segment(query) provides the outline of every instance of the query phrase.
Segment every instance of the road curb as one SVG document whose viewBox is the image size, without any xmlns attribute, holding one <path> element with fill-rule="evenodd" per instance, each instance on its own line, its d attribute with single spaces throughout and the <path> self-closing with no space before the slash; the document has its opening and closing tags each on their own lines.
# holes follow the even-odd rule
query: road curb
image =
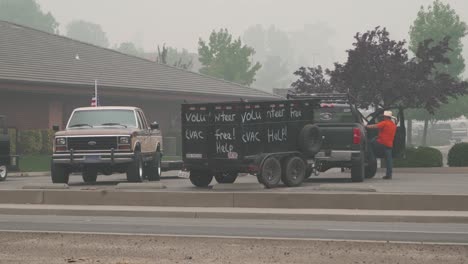
<svg viewBox="0 0 468 264">
<path fill-rule="evenodd" d="M 277 208 L 300 209 L 349 209 L 372 210 L 389 210 L 468 211 L 468 195 L 441 195 L 419 194 L 387 194 L 367 192 L 357 193 L 338 193 L 328 192 L 294 193 L 248 192 L 176 192 L 159 190 L 155 191 L 109 190 L 42 190 L 0 190 L 0 204 L 86 205 L 129 206 L 191 207 L 221 207 L 244 208 Z"/>
<path fill-rule="evenodd" d="M 69 216 L 135 217 L 155 217 L 174 218 L 217 219 L 284 220 L 311 221 L 344 221 L 367 222 L 400 222 L 423 223 L 468 223 L 468 212 L 442 212 L 426 211 L 422 212 L 408 211 L 395 211 L 387 212 L 383 211 L 355 210 L 299 210 L 289 209 L 273 210 L 253 208 L 236 209 L 230 208 L 189 208 L 183 207 L 173 208 L 155 207 L 145 208 L 119 207 L 93 206 L 62 206 L 33 206 L 29 205 L 21 206 L 0 204 L 0 214 L 11 215 L 46 215 Z"/>
</svg>

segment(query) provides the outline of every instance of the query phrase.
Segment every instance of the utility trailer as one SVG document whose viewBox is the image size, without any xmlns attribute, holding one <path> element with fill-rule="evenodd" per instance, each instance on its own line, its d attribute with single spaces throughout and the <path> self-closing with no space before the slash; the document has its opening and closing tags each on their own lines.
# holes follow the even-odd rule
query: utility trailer
<svg viewBox="0 0 468 264">
<path fill-rule="evenodd" d="M 246 101 L 215 103 L 182 104 L 182 146 L 184 169 L 190 172 L 190 180 L 195 186 L 202 187 L 208 186 L 214 177 L 220 183 L 233 183 L 239 173 L 249 173 L 257 176 L 258 181 L 268 188 L 276 187 L 281 181 L 288 186 L 299 186 L 310 174 L 313 167 L 315 154 L 320 151 L 321 139 L 319 128 L 314 124 L 314 110 L 320 107 L 320 101 L 315 99 L 300 99 L 292 100 L 245 102 Z"/>
</svg>

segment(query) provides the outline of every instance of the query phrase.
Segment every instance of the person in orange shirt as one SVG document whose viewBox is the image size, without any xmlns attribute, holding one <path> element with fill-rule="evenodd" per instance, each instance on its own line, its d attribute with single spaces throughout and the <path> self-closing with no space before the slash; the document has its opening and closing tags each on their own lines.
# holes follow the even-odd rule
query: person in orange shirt
<svg viewBox="0 0 468 264">
<path fill-rule="evenodd" d="M 391 111 L 384 111 L 383 118 L 384 116 L 384 120 L 374 125 L 367 125 L 367 128 L 372 129 L 379 129 L 379 133 L 377 139 L 373 139 L 370 145 L 371 149 L 370 151 L 371 155 L 375 155 L 375 151 L 383 150 L 386 160 L 386 175 L 382 178 L 388 180 L 392 179 L 393 163 L 392 152 L 394 139 L 397 128 L 395 124 L 392 119 L 396 119 Z"/>
</svg>

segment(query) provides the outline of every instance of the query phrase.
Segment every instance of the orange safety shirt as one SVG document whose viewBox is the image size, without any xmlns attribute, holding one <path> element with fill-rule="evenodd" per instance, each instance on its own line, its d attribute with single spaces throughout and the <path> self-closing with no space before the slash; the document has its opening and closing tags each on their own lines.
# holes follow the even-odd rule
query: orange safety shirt
<svg viewBox="0 0 468 264">
<path fill-rule="evenodd" d="M 377 137 L 377 142 L 387 147 L 392 148 L 393 148 L 393 143 L 397 128 L 394 122 L 390 120 L 385 120 L 378 123 L 377 126 L 379 130 L 378 139 Z"/>
</svg>

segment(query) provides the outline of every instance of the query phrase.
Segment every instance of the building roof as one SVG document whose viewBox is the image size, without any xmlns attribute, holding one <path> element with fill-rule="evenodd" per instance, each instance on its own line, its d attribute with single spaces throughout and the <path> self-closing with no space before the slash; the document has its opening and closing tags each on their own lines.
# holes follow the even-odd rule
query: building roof
<svg viewBox="0 0 468 264">
<path fill-rule="evenodd" d="M 78 41 L 65 37 L 44 32 L 4 21 L 0 21 L 0 79 L 7 80 L 94 86 L 94 80 L 98 80 L 99 86 L 104 87 L 161 91 L 198 94 L 258 98 L 275 98 L 275 95 L 259 90 L 166 65 L 156 63 L 149 60 L 124 54 L 113 50 L 100 47 Z"/>
</svg>

